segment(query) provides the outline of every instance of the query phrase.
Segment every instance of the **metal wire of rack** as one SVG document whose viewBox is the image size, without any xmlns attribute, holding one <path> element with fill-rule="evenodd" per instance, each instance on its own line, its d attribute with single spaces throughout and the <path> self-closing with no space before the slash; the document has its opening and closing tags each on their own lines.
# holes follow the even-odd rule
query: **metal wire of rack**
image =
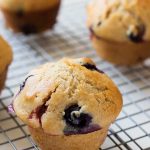
<svg viewBox="0 0 150 150">
<path fill-rule="evenodd" d="M 37 150 L 39 149 L 31 138 L 29 133 L 25 124 L 20 121 L 16 116 L 8 113 L 7 111 L 7 107 L 10 103 L 19 86 L 27 72 L 36 66 L 45 62 L 59 59 L 63 57 L 90 57 L 97 63 L 98 67 L 105 71 L 113 80 L 117 84 L 123 95 L 124 101 L 124 106 L 120 115 L 116 121 L 111 127 L 105 142 L 100 149 L 105 150 L 150 150 L 150 69 L 142 64 L 130 68 L 118 66 L 114 66 L 99 58 L 91 46 L 89 39 L 88 31 L 85 24 L 86 19 L 85 10 L 86 4 L 89 0 L 83 0 L 82 2 L 79 0 L 63 0 L 62 7 L 60 14 L 58 23 L 53 31 L 49 31 L 39 35 L 32 35 L 27 37 L 21 34 L 15 34 L 13 33 L 5 27 L 2 18 L 0 21 L 0 32 L 9 42 L 13 48 L 14 54 L 14 61 L 10 68 L 5 88 L 0 97 L 0 150 Z"/>
</svg>

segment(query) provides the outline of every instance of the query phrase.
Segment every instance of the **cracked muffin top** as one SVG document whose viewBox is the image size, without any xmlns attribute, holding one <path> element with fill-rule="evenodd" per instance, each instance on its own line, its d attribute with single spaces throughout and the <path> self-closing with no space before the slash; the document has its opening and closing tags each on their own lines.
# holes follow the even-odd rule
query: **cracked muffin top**
<svg viewBox="0 0 150 150">
<path fill-rule="evenodd" d="M 92 60 L 88 58 L 72 59 L 65 58 L 55 63 L 48 63 L 41 66 L 30 72 L 27 77 L 23 83 L 20 87 L 20 90 L 14 100 L 13 106 L 16 113 L 19 118 L 28 125 L 33 128 L 42 128 L 44 132 L 52 135 L 65 135 L 80 134 L 84 134 L 96 131 L 108 126 L 113 122 L 119 113 L 121 109 L 122 105 L 122 98 L 120 93 L 118 89 L 108 76 L 105 73 L 98 69 Z"/>
<path fill-rule="evenodd" d="M 0 0 L 0 7 L 7 10 L 16 11 L 20 10 L 20 11 L 24 10 L 22 11 L 31 11 L 40 10 L 47 9 L 54 6 L 60 2 L 60 0 Z"/>
<path fill-rule="evenodd" d="M 12 53 L 11 48 L 5 40 L 0 36 L 0 72 L 3 72 L 8 66 L 11 62 L 12 60 Z"/>
<path fill-rule="evenodd" d="M 128 41 L 136 43 L 144 41 L 149 41 L 150 39 L 150 27 L 149 29 L 150 21 L 149 23 L 150 17 L 150 0 L 93 0 L 88 6 L 87 10 L 88 14 L 88 25 L 95 34 L 100 38 L 112 41 L 117 41 L 124 42 Z"/>
</svg>

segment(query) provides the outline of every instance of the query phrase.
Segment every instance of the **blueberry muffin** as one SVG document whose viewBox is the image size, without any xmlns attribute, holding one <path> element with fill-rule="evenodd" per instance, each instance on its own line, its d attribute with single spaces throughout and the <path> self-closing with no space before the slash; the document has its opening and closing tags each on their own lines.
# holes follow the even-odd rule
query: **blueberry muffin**
<svg viewBox="0 0 150 150">
<path fill-rule="evenodd" d="M 3 89 L 7 74 L 8 67 L 12 60 L 12 53 L 11 48 L 4 39 L 0 36 L 0 93 L 2 89 Z"/>
<path fill-rule="evenodd" d="M 22 121 L 28 125 L 30 131 L 33 138 L 37 143 L 42 150 L 97 150 L 101 144 L 102 144 L 106 137 L 108 129 L 111 123 L 114 122 L 120 111 L 122 106 L 122 98 L 120 93 L 118 89 L 108 76 L 103 72 L 97 68 L 95 64 L 91 60 L 87 58 L 73 59 L 68 59 L 66 58 L 54 63 L 49 63 L 45 64 L 30 72 L 24 82 L 20 87 L 20 90 L 15 99 L 13 105 L 15 111 L 17 115 Z"/>
<path fill-rule="evenodd" d="M 105 59 L 115 64 L 130 65 L 136 64 L 141 62 L 150 56 L 150 27 L 149 29 L 150 21 L 149 23 L 150 17 L 150 0 L 92 0 L 87 9 L 88 16 L 87 23 L 90 30 L 91 35 L 91 39 L 94 47 L 97 51 L 100 56 Z"/>
<path fill-rule="evenodd" d="M 17 0 L 0 0 L 0 7 L 4 15 L 4 17 L 6 21 L 7 26 L 11 27 L 14 31 L 18 32 L 19 31 L 23 32 L 24 34 L 28 34 L 41 32 L 46 30 L 52 28 L 55 23 L 56 23 L 56 19 L 58 12 L 60 4 L 60 0 Z"/>
</svg>

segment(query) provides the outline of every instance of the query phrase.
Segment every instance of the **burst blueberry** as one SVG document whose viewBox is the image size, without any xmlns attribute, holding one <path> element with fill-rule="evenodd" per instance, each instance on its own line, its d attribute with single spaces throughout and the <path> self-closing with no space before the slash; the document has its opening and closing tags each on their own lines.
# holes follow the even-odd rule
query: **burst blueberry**
<svg viewBox="0 0 150 150">
<path fill-rule="evenodd" d="M 98 69 L 95 65 L 87 63 L 88 64 L 81 65 L 84 67 L 90 70 L 94 71 L 98 71 L 100 73 L 104 73 L 104 72 Z"/>
<path fill-rule="evenodd" d="M 38 107 L 30 114 L 29 119 L 36 118 L 34 119 L 38 119 L 40 124 L 41 124 L 41 119 L 43 115 L 47 110 L 48 107 L 45 102 L 44 104 Z"/>
<path fill-rule="evenodd" d="M 145 33 L 145 28 L 142 24 L 142 26 L 138 26 L 136 27 L 137 33 L 132 32 L 132 31 L 128 33 L 127 34 L 128 38 L 133 42 L 136 43 L 142 42 L 143 41 L 143 37 Z"/>
<path fill-rule="evenodd" d="M 34 75 L 29 75 L 31 76 L 28 76 L 25 80 L 20 86 L 19 94 L 21 91 L 22 91 L 25 86 L 26 83 L 29 78 L 33 76 Z"/>
<path fill-rule="evenodd" d="M 92 119 L 92 117 L 88 114 L 80 112 L 81 107 L 76 104 L 71 106 L 65 110 L 64 120 L 65 120 L 67 125 L 72 126 L 78 128 L 82 128 L 87 126 L 91 123 Z"/>
<path fill-rule="evenodd" d="M 96 131 L 102 129 L 99 126 L 99 125 L 92 124 L 92 116 L 86 113 L 81 112 L 81 107 L 77 104 L 75 104 L 71 106 L 66 109 L 65 112 L 64 119 L 66 123 L 66 126 L 64 130 L 64 134 L 66 135 L 83 134 L 84 134 Z"/>
</svg>

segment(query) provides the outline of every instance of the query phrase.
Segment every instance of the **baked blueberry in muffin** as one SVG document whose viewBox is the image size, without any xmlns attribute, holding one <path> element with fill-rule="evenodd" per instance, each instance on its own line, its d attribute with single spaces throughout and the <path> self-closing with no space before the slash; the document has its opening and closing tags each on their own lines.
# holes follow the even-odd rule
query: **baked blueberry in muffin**
<svg viewBox="0 0 150 150">
<path fill-rule="evenodd" d="M 107 133 L 108 129 L 112 122 L 114 122 L 120 111 L 122 106 L 122 98 L 120 92 L 116 86 L 106 74 L 98 69 L 92 60 L 88 58 L 84 58 L 74 59 L 65 58 L 57 62 L 48 63 L 41 66 L 31 71 L 25 81 L 19 93 L 16 97 L 13 103 L 14 109 L 18 117 L 24 122 L 28 125 L 30 131 L 33 138 L 37 143 L 42 150 L 97 150 L 106 138 Z"/>
<path fill-rule="evenodd" d="M 115 64 L 127 65 L 131 65 L 143 62 L 146 58 L 150 57 L 150 49 L 149 51 L 150 43 L 150 32 L 149 28 L 150 12 L 150 4 L 149 6 L 150 1 L 144 0 L 130 0 L 132 1 L 127 0 L 121 1 L 123 0 L 114 0 L 110 1 L 106 0 L 92 0 L 89 4 L 87 10 L 88 17 L 87 22 L 88 27 L 90 31 L 92 43 L 98 54 L 103 58 Z"/>
<path fill-rule="evenodd" d="M 83 66 L 90 70 L 94 70 L 100 72 L 100 73 L 104 73 L 104 72 L 98 69 L 95 65 L 87 63 L 88 64 L 83 64 Z"/>
<path fill-rule="evenodd" d="M 127 35 L 130 41 L 131 40 L 132 42 L 139 43 L 143 41 L 143 39 L 145 33 L 145 29 L 144 25 L 140 25 L 138 26 L 130 26 L 128 32 L 127 30 Z"/>
<path fill-rule="evenodd" d="M 31 76 L 28 76 L 25 80 L 20 86 L 19 94 L 21 91 L 22 91 L 25 86 L 26 83 L 29 78 L 33 76 L 34 75 L 29 75 Z"/>
<path fill-rule="evenodd" d="M 79 110 L 81 110 L 81 108 L 78 104 L 74 104 L 72 105 L 66 109 L 65 110 L 64 120 L 65 120 L 67 126 L 65 127 L 64 132 L 65 135 L 69 135 L 74 134 L 72 135 L 79 134 L 83 134 L 90 133 L 95 131 L 100 130 L 100 126 L 99 125 L 95 125 L 93 124 L 92 126 L 92 116 L 90 116 L 90 115 L 86 113 L 83 113 Z"/>
</svg>

